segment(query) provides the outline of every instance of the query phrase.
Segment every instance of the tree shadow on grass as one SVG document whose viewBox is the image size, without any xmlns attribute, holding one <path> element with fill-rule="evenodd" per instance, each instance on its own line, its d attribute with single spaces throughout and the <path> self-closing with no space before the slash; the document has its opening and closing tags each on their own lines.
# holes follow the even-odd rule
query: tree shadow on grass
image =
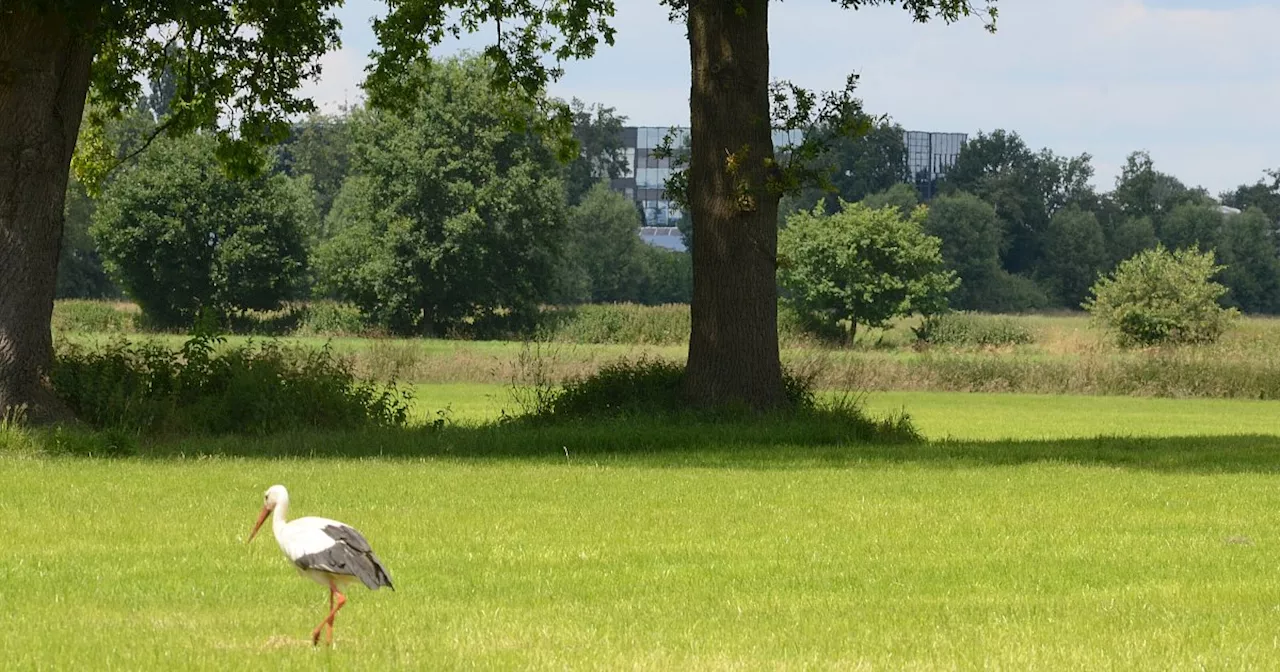
<svg viewBox="0 0 1280 672">
<path fill-rule="evenodd" d="M 165 460 L 213 457 L 276 459 L 286 458 L 499 461 L 625 466 L 757 469 L 830 468 L 871 468 L 902 463 L 944 469 L 1055 463 L 1161 472 L 1204 473 L 1280 473 L 1280 436 L 1253 435 L 1154 437 L 1099 436 L 1092 438 L 1049 440 L 969 441 L 887 440 L 858 435 L 862 430 L 844 423 L 801 420 L 714 423 L 634 419 L 538 425 L 521 423 L 433 428 L 287 432 L 261 436 L 194 436 L 138 439 L 105 432 L 44 430 L 27 436 L 31 445 L 44 454 Z"/>
</svg>

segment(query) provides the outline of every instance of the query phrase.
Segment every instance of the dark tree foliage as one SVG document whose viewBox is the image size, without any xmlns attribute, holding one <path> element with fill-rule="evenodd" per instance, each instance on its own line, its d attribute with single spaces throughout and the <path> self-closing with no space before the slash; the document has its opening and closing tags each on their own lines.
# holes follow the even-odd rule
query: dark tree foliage
<svg viewBox="0 0 1280 672">
<path fill-rule="evenodd" d="M 1164 246 L 1172 250 L 1182 249 L 1195 246 L 1202 250 L 1213 249 L 1216 245 L 1218 233 L 1222 226 L 1223 215 L 1216 204 L 1208 203 L 1188 202 L 1180 203 L 1157 219 L 1156 235 Z"/>
<path fill-rule="evenodd" d="M 860 202 L 873 194 L 885 192 L 909 180 L 903 126 L 878 119 L 866 133 L 853 136 L 822 127 L 808 129 L 825 145 L 825 149 L 815 163 L 830 172 L 830 185 L 827 190 L 809 186 L 794 197 L 784 198 L 780 211 L 780 219 L 785 223 L 786 216 L 797 211 L 809 212 L 818 201 L 824 201 L 824 211 L 831 215 L 839 209 L 839 201 Z"/>
<path fill-rule="evenodd" d="M 208 135 L 198 134 L 183 138 L 158 140 L 136 165 L 126 169 L 108 185 L 95 212 L 91 232 L 112 276 L 139 305 L 150 322 L 163 327 L 191 327 L 205 308 L 223 317 L 243 309 L 277 309 L 283 300 L 296 297 L 305 267 L 303 233 L 314 214 L 307 192 L 298 189 L 284 176 L 263 174 L 247 180 L 230 179 L 216 161 L 217 141 Z"/>
<path fill-rule="evenodd" d="M 1056 212 L 1072 204 L 1081 205 L 1091 200 L 1093 195 L 1088 183 L 1093 173 L 1089 155 L 1061 157 L 1046 149 L 1038 153 L 1033 152 L 1017 133 L 997 130 L 989 134 L 980 132 L 965 144 L 953 167 L 948 170 L 943 186 L 945 192 L 968 191 L 993 205 L 1004 229 L 1003 266 L 1012 273 L 1029 272 L 1039 264 L 1045 253 L 1044 236 L 1050 220 Z"/>
<path fill-rule="evenodd" d="M 277 157 L 278 168 L 286 174 L 296 177 L 307 177 L 314 191 L 316 204 L 322 221 L 326 217 L 343 182 L 349 172 L 350 156 L 349 110 L 337 115 L 314 114 L 292 127 L 289 137 L 278 146 Z M 316 242 L 328 237 L 327 231 L 313 232 Z"/>
<path fill-rule="evenodd" d="M 1221 281 L 1229 290 L 1224 298 L 1226 303 L 1248 313 L 1280 314 L 1280 250 L 1272 221 L 1261 207 L 1251 207 L 1241 214 L 1226 216 L 1223 220 L 1217 247 L 1219 260 L 1225 267 L 1221 273 Z"/>
<path fill-rule="evenodd" d="M 1000 263 L 1000 252 L 1002 241 L 1001 223 L 993 207 L 972 194 L 958 192 L 937 197 L 930 203 L 924 230 L 941 241 L 941 253 L 947 269 L 955 272 L 961 284 L 952 291 L 950 300 L 952 307 L 964 310 L 975 310 L 990 306 L 989 297 L 993 292 L 1002 270 Z"/>
<path fill-rule="evenodd" d="M 1108 259 L 1104 233 L 1095 214 L 1072 205 L 1054 214 L 1046 232 L 1046 244 L 1047 254 L 1040 271 L 1051 294 L 1059 305 L 1074 308 L 1079 307 L 1098 278 L 1099 273 L 1106 269 Z"/>
<path fill-rule="evenodd" d="M 120 293 L 107 275 L 95 245 L 89 233 L 92 216 L 96 205 L 79 182 L 71 179 L 66 195 L 64 235 L 58 268 L 56 298 L 96 299 L 117 297 Z"/>
</svg>

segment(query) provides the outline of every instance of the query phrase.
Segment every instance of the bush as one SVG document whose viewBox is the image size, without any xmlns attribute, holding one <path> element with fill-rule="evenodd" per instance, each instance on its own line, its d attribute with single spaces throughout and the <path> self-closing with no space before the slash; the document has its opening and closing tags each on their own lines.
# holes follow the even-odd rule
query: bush
<svg viewBox="0 0 1280 672">
<path fill-rule="evenodd" d="M 560 390 L 544 396 L 547 400 L 535 414 L 559 419 L 625 415 L 681 415 L 690 412 L 682 391 L 685 367 L 682 363 L 642 357 L 634 361 L 623 359 L 603 366 L 595 373 L 568 379 Z M 784 387 L 787 400 L 792 407 L 799 410 L 813 410 L 816 406 L 812 377 L 784 369 Z"/>
<path fill-rule="evenodd" d="M 342 428 L 403 425 L 407 418 L 409 394 L 392 383 L 381 385 L 356 379 L 348 361 L 335 358 L 328 347 L 317 350 L 282 346 L 273 342 L 245 345 L 217 353 L 215 347 L 223 339 L 198 333 L 176 351 L 154 342 L 132 343 L 123 337 L 94 348 L 60 343 L 50 375 L 56 393 L 84 421 L 94 426 L 140 432 L 210 433 L 263 433 L 298 428 Z"/>
<path fill-rule="evenodd" d="M 894 207 L 872 210 L 861 204 L 840 202 L 840 211 L 831 216 L 823 215 L 818 205 L 813 211 L 793 213 L 779 236 L 779 282 L 785 290 L 785 298 L 801 316 L 825 332 L 846 323 L 851 337 L 859 326 L 882 327 L 895 317 L 916 313 L 933 314 L 946 308 L 946 295 L 957 285 L 954 272 L 944 270 L 939 239 L 924 233 L 925 208 L 919 208 L 907 219 Z"/>
<path fill-rule="evenodd" d="M 920 326 L 912 329 L 920 341 L 935 345 L 968 346 L 992 346 L 1023 345 L 1035 342 L 1035 335 L 1031 329 L 1014 318 L 1003 316 L 991 316 L 965 312 L 928 316 Z"/>
<path fill-rule="evenodd" d="M 1195 247 L 1169 252 L 1162 244 L 1153 249 L 1143 251 L 1120 264 L 1113 273 L 1100 279 L 1092 288 L 1093 295 L 1083 304 L 1097 324 L 1114 333 L 1120 346 L 1210 343 L 1216 341 L 1239 315 L 1238 310 L 1225 308 L 1217 301 L 1228 289 L 1210 279 L 1224 267 L 1215 264 L 1213 251 L 1201 252 Z"/>
<path fill-rule="evenodd" d="M 296 334 L 317 334 L 337 336 L 351 336 L 367 333 L 371 328 L 358 307 L 352 304 L 326 300 L 309 302 L 305 307 Z"/>
</svg>

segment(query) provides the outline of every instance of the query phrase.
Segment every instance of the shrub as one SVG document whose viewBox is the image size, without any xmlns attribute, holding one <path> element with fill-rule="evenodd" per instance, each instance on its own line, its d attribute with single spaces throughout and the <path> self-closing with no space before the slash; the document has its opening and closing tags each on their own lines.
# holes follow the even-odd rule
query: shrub
<svg viewBox="0 0 1280 672">
<path fill-rule="evenodd" d="M 682 363 L 642 356 L 634 361 L 623 359 L 604 365 L 594 374 L 569 378 L 560 390 L 554 392 L 539 410 L 543 416 L 561 419 L 623 415 L 680 415 L 690 412 L 682 391 L 685 368 Z M 787 400 L 794 409 L 811 410 L 816 407 L 813 376 L 800 374 L 784 368 L 784 387 Z"/>
<path fill-rule="evenodd" d="M 1225 308 L 1217 301 L 1228 289 L 1210 279 L 1224 267 L 1215 264 L 1213 251 L 1200 252 L 1196 246 L 1170 252 L 1160 244 L 1154 249 L 1142 251 L 1119 265 L 1113 273 L 1100 279 L 1092 288 L 1093 297 L 1086 299 L 1083 307 L 1090 312 L 1096 324 L 1114 333 L 1120 346 L 1170 344 L 1209 343 L 1216 341 L 1239 315 L 1238 310 Z"/>
<path fill-rule="evenodd" d="M 1035 342 L 1035 335 L 1031 329 L 1014 318 L 1006 316 L 990 316 L 967 312 L 960 312 L 925 317 L 920 326 L 912 329 L 920 341 L 936 345 L 967 346 L 997 346 L 1029 344 Z"/>
<path fill-rule="evenodd" d="M 799 314 L 824 331 L 844 322 L 853 336 L 858 326 L 882 327 L 895 317 L 916 313 L 931 314 L 946 308 L 946 295 L 957 285 L 954 272 L 944 270 L 939 240 L 923 231 L 926 210 L 920 207 L 907 219 L 894 207 L 872 210 L 860 204 L 840 201 L 841 211 L 827 217 L 817 206 L 813 211 L 793 213 L 779 236 L 779 282 L 786 291 L 785 298 Z"/>
<path fill-rule="evenodd" d="M 221 338 L 197 333 L 176 352 L 156 342 L 133 343 L 122 337 L 94 348 L 73 344 L 60 344 L 50 374 L 55 391 L 81 419 L 95 426 L 140 432 L 219 433 L 263 433 L 296 428 L 340 428 L 403 425 L 407 419 L 409 394 L 392 383 L 382 385 L 356 379 L 348 361 L 336 358 L 327 346 L 319 350 L 282 346 L 274 342 L 250 344 L 217 352 Z"/>
<path fill-rule="evenodd" d="M 337 336 L 346 336 L 363 334 L 370 330 L 370 326 L 357 306 L 349 303 L 344 303 L 328 300 L 321 300 L 308 303 L 305 308 L 296 333 L 303 334 L 319 334 Z"/>
</svg>

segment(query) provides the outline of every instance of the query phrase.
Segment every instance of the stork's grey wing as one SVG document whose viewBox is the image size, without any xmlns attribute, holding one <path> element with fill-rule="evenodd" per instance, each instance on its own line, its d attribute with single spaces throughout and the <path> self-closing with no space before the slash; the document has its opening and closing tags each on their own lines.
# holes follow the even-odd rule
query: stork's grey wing
<svg viewBox="0 0 1280 672">
<path fill-rule="evenodd" d="M 314 569 L 339 574 L 355 576 L 371 590 L 384 586 L 394 589 L 388 573 L 374 553 L 366 539 L 355 529 L 345 525 L 328 525 L 322 530 L 336 542 L 329 549 L 297 558 L 297 565 L 304 569 Z"/>
</svg>

